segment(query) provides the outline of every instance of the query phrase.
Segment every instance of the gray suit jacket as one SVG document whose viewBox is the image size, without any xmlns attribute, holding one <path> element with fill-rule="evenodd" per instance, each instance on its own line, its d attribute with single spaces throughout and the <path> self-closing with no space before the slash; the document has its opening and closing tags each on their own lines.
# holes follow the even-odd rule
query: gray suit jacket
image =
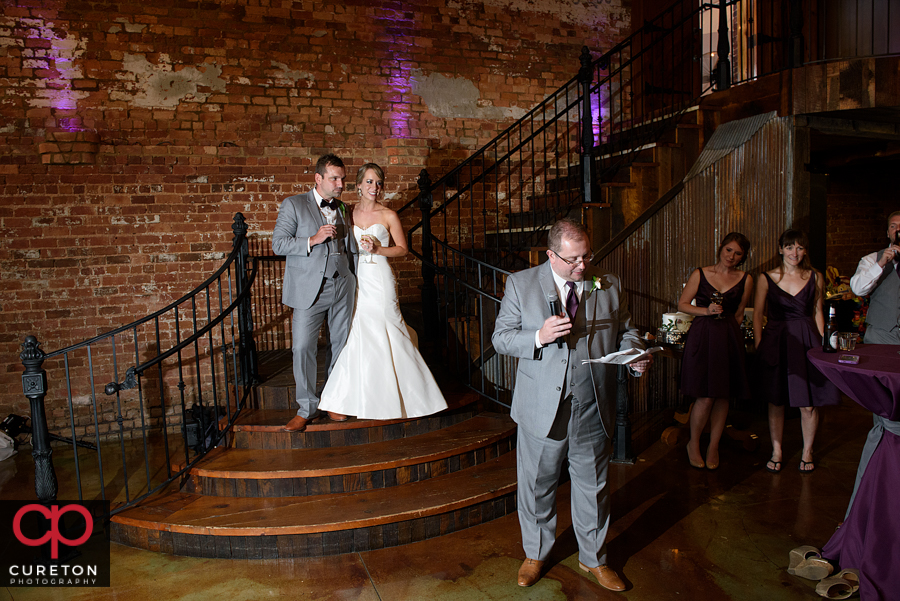
<svg viewBox="0 0 900 601">
<path fill-rule="evenodd" d="M 549 261 L 541 265 L 509 276 L 491 340 L 497 352 L 519 358 L 512 407 L 512 418 L 527 431 L 547 437 L 557 413 L 567 372 L 569 349 L 564 345 L 561 349 L 554 343 L 539 349 L 535 349 L 535 334 L 550 315 L 548 293 L 556 291 Z M 589 358 L 598 358 L 617 350 L 644 348 L 638 331 L 633 325 L 617 276 L 589 267 L 585 274 L 585 289 L 581 302 L 585 312 L 585 329 L 580 332 L 573 332 L 573 336 L 587 341 Z M 611 438 L 615 422 L 615 381 L 616 367 L 598 363 L 591 363 L 591 378 L 605 433 Z M 593 275 L 600 277 L 601 289 L 590 292 Z"/>
<path fill-rule="evenodd" d="M 336 257 L 329 254 L 332 246 L 338 242 L 334 240 L 308 248 L 309 240 L 326 223 L 316 203 L 314 194 L 311 190 L 306 193 L 285 198 L 280 208 L 273 234 L 272 248 L 275 254 L 287 256 L 282 298 L 284 304 L 293 308 L 306 309 L 312 306 L 324 277 L 338 271 L 342 276 L 351 278 L 355 287 L 355 271 L 358 254 L 347 208 L 346 218 L 339 210 L 337 217 L 337 236 L 345 252 L 347 263 L 336 261 Z"/>
</svg>

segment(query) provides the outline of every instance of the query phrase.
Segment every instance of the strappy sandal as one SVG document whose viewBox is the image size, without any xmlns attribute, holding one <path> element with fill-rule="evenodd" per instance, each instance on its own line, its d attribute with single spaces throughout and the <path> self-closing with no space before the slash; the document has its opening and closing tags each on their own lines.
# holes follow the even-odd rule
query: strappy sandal
<svg viewBox="0 0 900 601">
<path fill-rule="evenodd" d="M 772 474 L 776 474 L 780 473 L 781 469 L 782 461 L 776 461 L 770 458 L 765 465 L 765 469 Z M 771 463 L 776 467 L 771 468 L 767 465 Z"/>
<path fill-rule="evenodd" d="M 802 546 L 792 550 L 789 555 L 789 566 L 787 570 L 789 574 L 812 580 L 821 580 L 831 575 L 833 571 L 833 566 L 826 559 L 822 558 L 819 550 L 811 546 Z"/>
<path fill-rule="evenodd" d="M 833 576 L 825 578 L 816 586 L 816 593 L 823 597 L 830 599 L 847 599 L 857 592 L 859 588 L 859 572 L 855 569 L 846 569 Z"/>
</svg>

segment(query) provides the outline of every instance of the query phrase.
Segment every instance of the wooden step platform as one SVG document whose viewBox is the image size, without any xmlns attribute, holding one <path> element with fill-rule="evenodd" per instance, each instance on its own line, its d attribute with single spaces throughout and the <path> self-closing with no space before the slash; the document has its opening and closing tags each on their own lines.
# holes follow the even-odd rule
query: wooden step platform
<svg viewBox="0 0 900 601">
<path fill-rule="evenodd" d="M 515 425 L 507 415 L 484 414 L 443 429 L 410 437 L 361 445 L 330 448 L 254 450 L 244 449 L 217 449 L 190 471 L 190 477 L 182 490 L 207 495 L 250 497 L 276 497 L 316 495 L 397 486 L 434 477 L 468 468 L 507 453 L 513 448 Z"/>
<path fill-rule="evenodd" d="M 259 498 L 214 497 L 178 492 L 169 493 L 118 514 L 112 518 L 112 539 L 116 542 L 148 550 L 188 556 L 245 559 L 262 559 L 319 556 L 363 551 L 410 543 L 446 534 L 500 517 L 515 510 L 515 453 L 509 453 L 468 469 L 396 488 L 309 497 Z"/>
<path fill-rule="evenodd" d="M 438 380 L 449 408 L 436 415 L 413 419 L 331 421 L 318 417 L 301 433 L 287 433 L 281 429 L 296 413 L 289 352 L 268 353 L 261 364 L 263 383 L 256 389 L 256 408 L 241 415 L 232 432 L 229 446 L 214 450 L 190 470 L 183 481 L 113 516 L 110 535 L 115 542 L 149 550 L 189 556 L 246 559 L 322 556 L 395 546 L 446 534 L 506 515 L 516 509 L 515 425 L 505 412 L 486 412 L 485 401 L 456 382 Z"/>
</svg>

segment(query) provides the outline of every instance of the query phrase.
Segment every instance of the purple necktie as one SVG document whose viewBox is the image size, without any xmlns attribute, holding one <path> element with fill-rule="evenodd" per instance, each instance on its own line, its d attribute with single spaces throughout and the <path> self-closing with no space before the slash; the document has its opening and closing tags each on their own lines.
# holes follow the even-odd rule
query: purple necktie
<svg viewBox="0 0 900 601">
<path fill-rule="evenodd" d="M 895 265 L 895 271 L 897 274 L 899 278 L 900 276 L 900 261 L 897 261 Z"/>
<path fill-rule="evenodd" d="M 570 281 L 565 283 L 569 290 L 568 291 L 566 301 L 566 309 L 570 319 L 574 320 L 575 315 L 577 311 L 579 303 L 577 295 L 575 291 L 575 283 Z"/>
</svg>

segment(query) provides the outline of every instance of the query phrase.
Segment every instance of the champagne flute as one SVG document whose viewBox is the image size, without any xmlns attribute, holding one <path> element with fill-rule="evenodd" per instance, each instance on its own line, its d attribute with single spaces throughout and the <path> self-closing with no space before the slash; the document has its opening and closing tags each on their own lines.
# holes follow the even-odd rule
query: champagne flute
<svg viewBox="0 0 900 601">
<path fill-rule="evenodd" d="M 373 258 L 373 253 L 362 249 L 362 246 L 360 249 L 365 258 L 363 262 L 370 264 L 376 263 Z M 374 242 L 372 239 L 372 237 L 367 234 L 363 234 L 361 237 L 361 241 L 365 240 L 366 241 L 372 244 L 374 249 Z"/>
</svg>

